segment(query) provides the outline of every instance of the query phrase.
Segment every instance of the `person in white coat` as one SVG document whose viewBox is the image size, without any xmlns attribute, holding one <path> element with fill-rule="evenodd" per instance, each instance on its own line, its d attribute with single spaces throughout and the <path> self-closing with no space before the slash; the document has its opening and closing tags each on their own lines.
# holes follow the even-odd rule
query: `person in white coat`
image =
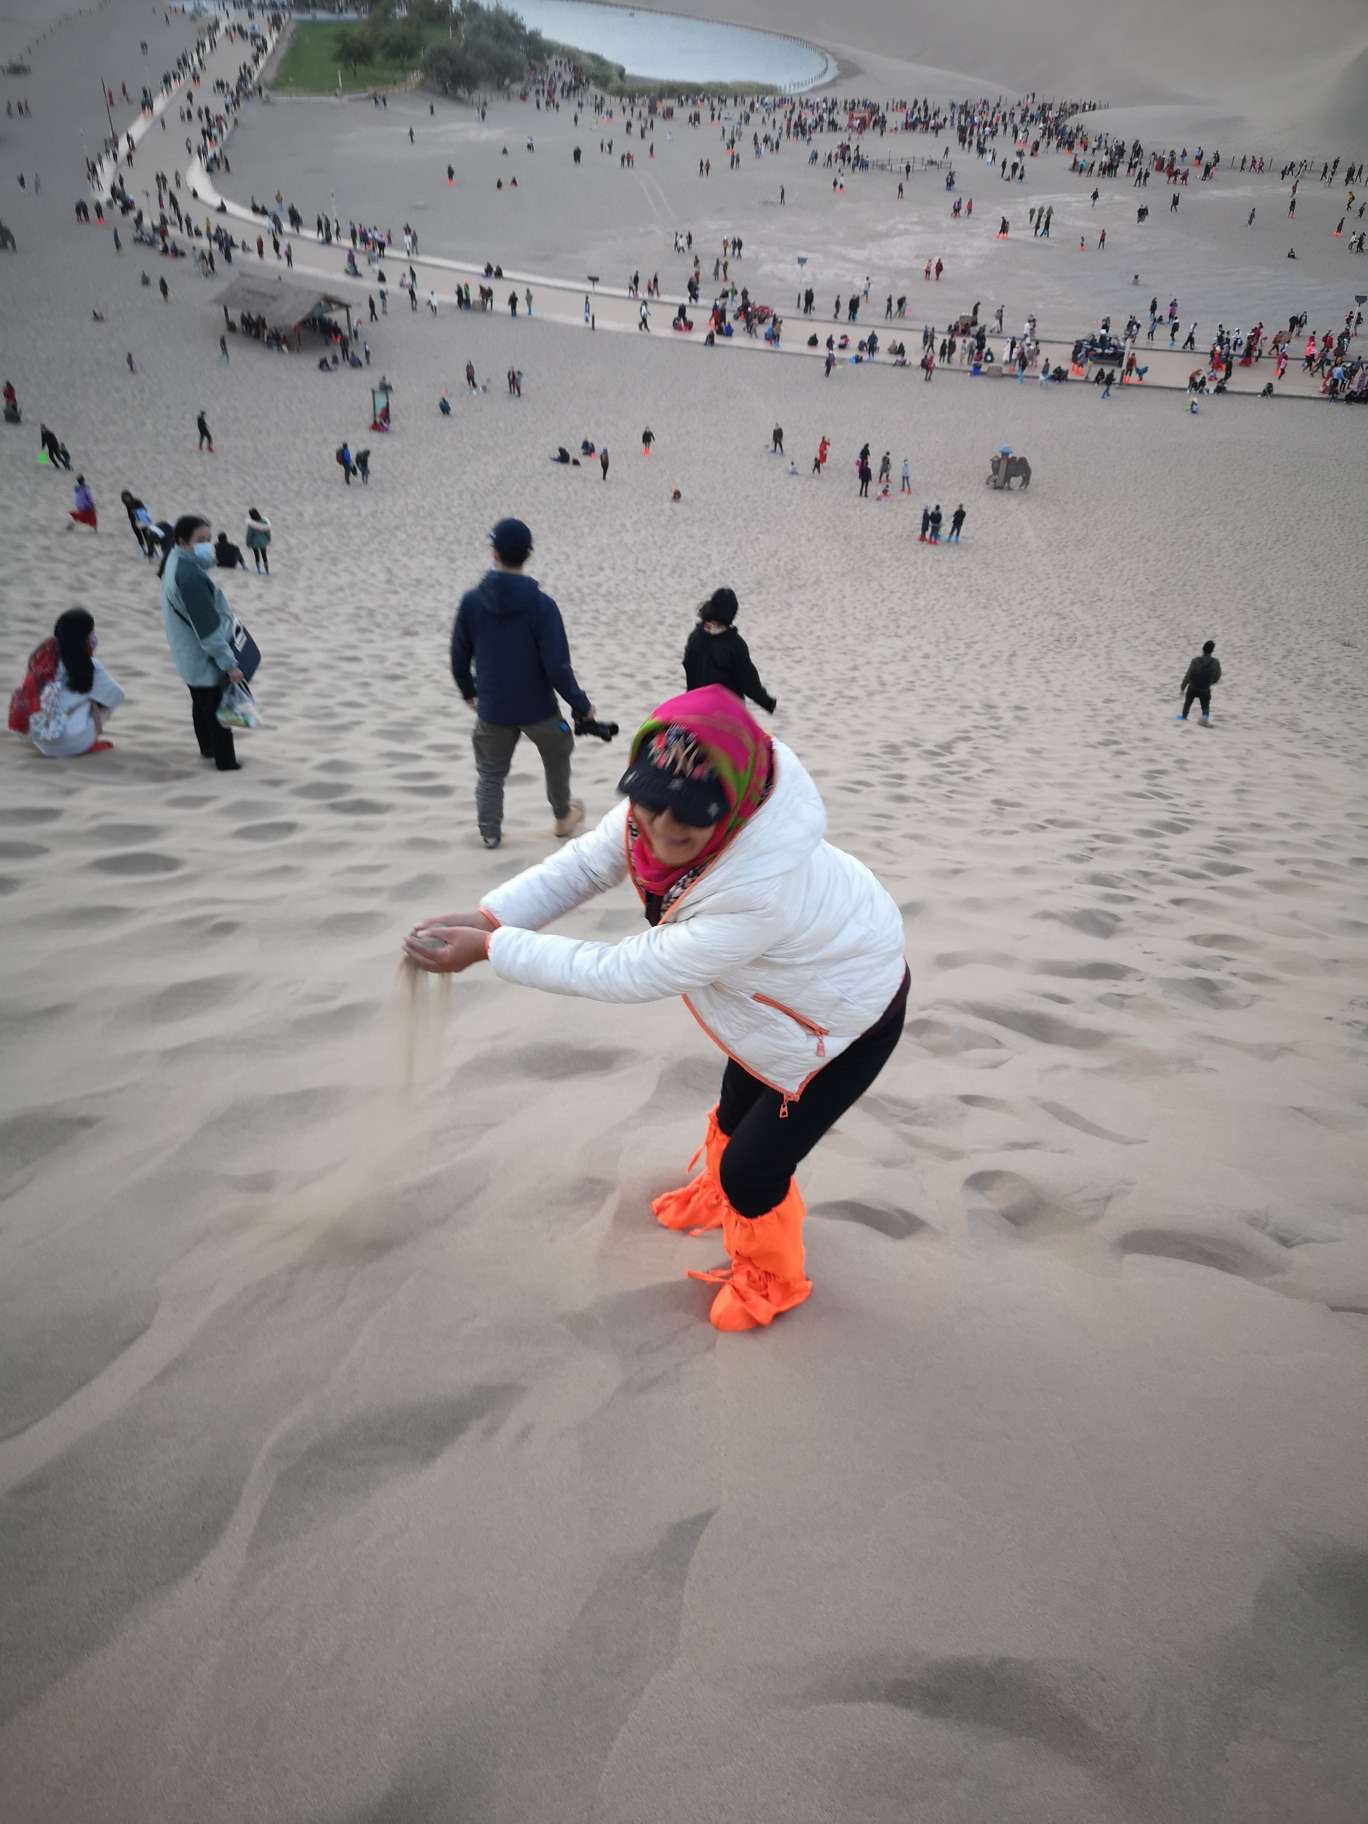
<svg viewBox="0 0 1368 1824">
<path fill-rule="evenodd" d="M 102 736 L 105 722 L 124 701 L 124 690 L 94 657 L 97 642 L 93 618 L 85 609 L 69 609 L 57 618 L 53 631 L 56 665 L 41 694 L 40 702 L 29 721 L 27 730 L 35 748 L 46 757 L 72 757 L 109 750 L 114 744 Z"/>
<path fill-rule="evenodd" d="M 727 1057 L 719 1102 L 709 1115 L 702 1174 L 654 1203 L 657 1220 L 671 1229 L 722 1229 L 729 1264 L 691 1277 L 719 1285 L 710 1316 L 718 1330 L 739 1331 L 766 1324 L 810 1296 L 801 1231 L 806 1208 L 792 1175 L 800 1161 L 876 1079 L 901 1038 L 909 984 L 901 915 L 886 891 L 862 862 L 824 842 L 826 814 L 816 787 L 791 749 L 767 736 L 731 691 L 712 685 L 664 702 L 637 734 L 620 788 L 627 798 L 585 836 L 486 895 L 478 910 L 424 920 L 404 940 L 409 961 L 426 972 L 458 972 L 485 960 L 506 980 L 558 993 L 627 1004 L 678 996 Z M 543 934 L 543 926 L 629 878 L 641 899 L 648 929 L 617 945 Z"/>
</svg>

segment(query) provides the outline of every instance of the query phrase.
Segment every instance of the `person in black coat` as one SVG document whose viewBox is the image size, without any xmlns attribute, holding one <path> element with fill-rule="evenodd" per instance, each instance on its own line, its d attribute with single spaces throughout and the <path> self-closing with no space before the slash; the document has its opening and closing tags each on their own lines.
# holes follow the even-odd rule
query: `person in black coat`
<svg viewBox="0 0 1368 1824">
<path fill-rule="evenodd" d="M 1175 719 L 1185 722 L 1195 699 L 1200 703 L 1203 725 L 1210 723 L 1211 689 L 1221 680 L 1222 670 L 1220 660 L 1214 656 L 1214 641 L 1207 640 L 1204 644 L 1201 653 L 1192 659 L 1179 688 L 1184 698 L 1182 711 Z"/>
<path fill-rule="evenodd" d="M 733 624 L 738 610 L 737 598 L 731 589 L 720 588 L 698 608 L 698 624 L 689 635 L 683 659 L 687 688 L 693 690 L 710 685 L 721 685 L 743 699 L 749 699 L 769 713 L 775 712 L 776 701 L 764 688 L 744 640 Z"/>
</svg>

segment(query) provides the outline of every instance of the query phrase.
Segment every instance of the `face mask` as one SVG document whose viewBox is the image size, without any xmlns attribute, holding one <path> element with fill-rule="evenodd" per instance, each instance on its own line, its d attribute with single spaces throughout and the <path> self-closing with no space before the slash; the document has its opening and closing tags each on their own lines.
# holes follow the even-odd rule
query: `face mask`
<svg viewBox="0 0 1368 1824">
<path fill-rule="evenodd" d="M 205 569 L 213 567 L 215 560 L 215 550 L 213 544 L 208 542 L 201 542 L 193 545 L 192 552 L 195 559 Z"/>
</svg>

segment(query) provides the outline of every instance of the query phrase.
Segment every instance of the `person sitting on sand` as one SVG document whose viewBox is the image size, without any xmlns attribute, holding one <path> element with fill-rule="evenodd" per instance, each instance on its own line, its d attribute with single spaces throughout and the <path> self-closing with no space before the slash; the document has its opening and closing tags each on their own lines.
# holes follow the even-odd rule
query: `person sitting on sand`
<svg viewBox="0 0 1368 1824">
<path fill-rule="evenodd" d="M 73 522 L 89 526 L 93 530 L 98 531 L 98 518 L 93 496 L 83 474 L 77 474 L 73 492 L 73 506 L 68 515 Z"/>
<path fill-rule="evenodd" d="M 793 1175 L 801 1160 L 872 1085 L 899 1044 L 909 986 L 901 913 L 865 864 L 824 842 L 827 812 L 797 754 L 764 733 L 732 692 L 713 685 L 663 702 L 637 733 L 619 790 L 626 796 L 592 832 L 487 895 L 477 909 L 424 920 L 409 933 L 403 949 L 414 967 L 431 973 L 458 973 L 487 960 L 503 980 L 622 1005 L 680 997 L 727 1058 L 719 1101 L 708 1117 L 702 1173 L 652 1206 L 661 1226 L 676 1230 L 720 1229 L 727 1263 L 691 1276 L 716 1287 L 710 1322 L 724 1333 L 763 1327 L 810 1296 L 802 1236 L 805 1206 Z M 543 935 L 541 928 L 627 878 L 636 890 L 649 928 L 618 944 Z"/>
<path fill-rule="evenodd" d="M 687 641 L 683 660 L 687 689 L 691 691 L 711 685 L 721 685 L 743 700 L 748 699 L 772 715 L 777 701 L 764 688 L 743 638 L 734 625 L 739 603 L 733 590 L 720 587 L 697 609 L 697 623 Z"/>
<path fill-rule="evenodd" d="M 55 649 L 55 664 L 26 727 L 36 751 L 47 757 L 71 757 L 110 749 L 113 744 L 102 737 L 104 722 L 124 701 L 124 690 L 93 657 L 97 644 L 93 618 L 85 609 L 67 609 L 55 622 L 52 639 Z M 43 649 L 30 660 L 31 670 Z"/>
<path fill-rule="evenodd" d="M 226 531 L 220 530 L 215 543 L 215 562 L 219 568 L 228 569 L 245 568 L 245 559 L 240 547 L 228 539 Z"/>
<path fill-rule="evenodd" d="M 438 408 L 440 414 L 446 416 L 450 416 L 452 410 L 449 398 L 444 391 L 439 399 Z"/>
</svg>

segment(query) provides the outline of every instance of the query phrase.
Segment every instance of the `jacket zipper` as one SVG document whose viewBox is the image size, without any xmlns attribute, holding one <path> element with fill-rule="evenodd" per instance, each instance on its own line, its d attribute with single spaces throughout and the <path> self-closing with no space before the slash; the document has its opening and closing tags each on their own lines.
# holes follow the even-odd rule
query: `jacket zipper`
<svg viewBox="0 0 1368 1824">
<path fill-rule="evenodd" d="M 806 1076 L 795 1091 L 790 1092 L 760 1075 L 753 1067 L 738 1057 L 727 1047 L 716 1033 L 701 1017 L 689 996 L 681 995 L 684 1004 L 696 1022 L 713 1043 L 731 1060 L 749 1075 L 779 1095 L 781 1099 L 780 1119 L 787 1118 L 790 1104 L 797 1102 L 821 1067 L 816 1068 Z"/>
<path fill-rule="evenodd" d="M 803 1029 L 817 1039 L 816 1056 L 823 1059 L 826 1055 L 825 1037 L 829 1035 L 829 1030 L 812 1021 L 805 1016 L 764 994 L 757 992 L 751 996 L 753 1001 L 771 1008 L 791 1019 Z"/>
<path fill-rule="evenodd" d="M 714 1044 L 740 1068 L 780 1096 L 780 1119 L 787 1119 L 790 1104 L 798 1100 L 819 1070 L 814 1069 L 799 1085 L 796 1091 L 790 1092 L 762 1077 L 728 1048 L 699 1014 L 688 994 L 682 994 L 681 999 L 695 1021 Z M 782 1012 L 818 1038 L 817 1057 L 826 1057 L 824 1039 L 829 1033 L 790 1009 L 757 994 L 751 997 Z M 646 903 L 646 897 L 631 868 L 631 840 L 628 826 L 630 817 L 624 827 L 624 849 L 628 876 L 642 904 Z M 661 924 L 670 919 L 707 871 L 707 866 L 676 903 L 661 915 Z"/>
</svg>

